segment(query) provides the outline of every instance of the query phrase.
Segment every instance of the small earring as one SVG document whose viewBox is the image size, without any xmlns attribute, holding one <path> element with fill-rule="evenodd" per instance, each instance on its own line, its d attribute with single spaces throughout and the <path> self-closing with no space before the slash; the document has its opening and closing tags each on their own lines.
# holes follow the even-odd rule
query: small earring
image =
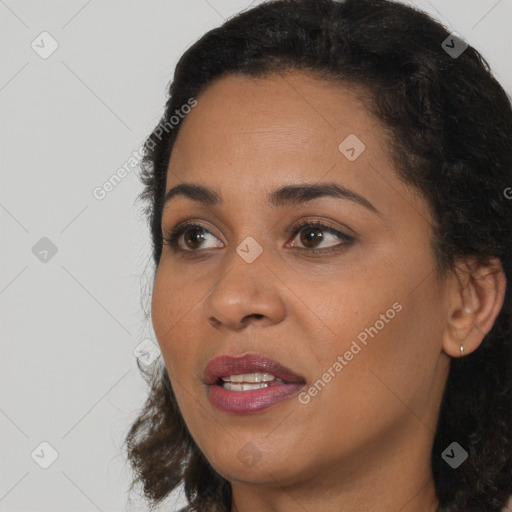
<svg viewBox="0 0 512 512">
<path fill-rule="evenodd" d="M 463 345 L 460 345 L 460 356 L 462 357 L 464 354 L 464 349 Z"/>
</svg>

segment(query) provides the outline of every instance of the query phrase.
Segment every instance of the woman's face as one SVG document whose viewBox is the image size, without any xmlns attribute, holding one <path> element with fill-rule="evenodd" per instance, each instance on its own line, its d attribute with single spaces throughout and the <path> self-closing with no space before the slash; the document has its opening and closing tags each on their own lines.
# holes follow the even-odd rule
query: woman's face
<svg viewBox="0 0 512 512">
<path fill-rule="evenodd" d="M 213 205 L 177 192 L 164 206 L 162 228 L 165 238 L 185 220 L 201 227 L 190 227 L 171 245 L 164 245 L 154 284 L 152 315 L 154 328 L 182 415 L 196 443 L 218 472 L 232 481 L 263 484 L 267 482 L 296 483 L 315 478 L 356 477 L 359 471 L 382 470 L 389 459 L 401 455 L 429 459 L 437 412 L 450 360 L 442 351 L 443 317 L 447 294 L 443 283 L 436 278 L 429 210 L 425 200 L 398 178 L 388 154 L 388 142 L 381 124 L 362 105 L 354 88 L 324 82 L 298 72 L 256 79 L 234 74 L 208 86 L 182 124 L 168 168 L 167 191 L 185 183 L 209 188 L 221 199 Z M 301 378 L 299 384 L 277 384 L 259 390 L 239 391 L 236 383 L 229 389 L 204 382 L 208 363 L 218 356 L 241 356 L 249 353 L 275 360 Z M 341 193 L 280 193 L 271 203 L 268 196 L 284 187 L 313 186 L 337 185 Z M 255 373 L 235 364 L 233 368 L 219 367 L 213 375 Z M 321 226 L 296 226 L 299 221 L 319 222 Z"/>
</svg>

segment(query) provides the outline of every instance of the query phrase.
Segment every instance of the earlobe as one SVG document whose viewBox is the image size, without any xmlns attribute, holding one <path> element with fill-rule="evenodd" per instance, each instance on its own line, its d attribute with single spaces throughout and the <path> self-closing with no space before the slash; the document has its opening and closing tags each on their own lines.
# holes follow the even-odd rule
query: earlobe
<svg viewBox="0 0 512 512">
<path fill-rule="evenodd" d="M 484 263 L 477 263 L 474 259 L 470 262 L 466 260 L 456 265 L 454 278 L 450 283 L 451 288 L 449 292 L 451 304 L 447 313 L 447 326 L 443 338 L 443 349 L 450 357 L 459 357 L 470 354 L 479 347 L 487 333 L 491 330 L 503 304 L 506 286 L 506 279 L 500 261 L 495 257 Z"/>
</svg>

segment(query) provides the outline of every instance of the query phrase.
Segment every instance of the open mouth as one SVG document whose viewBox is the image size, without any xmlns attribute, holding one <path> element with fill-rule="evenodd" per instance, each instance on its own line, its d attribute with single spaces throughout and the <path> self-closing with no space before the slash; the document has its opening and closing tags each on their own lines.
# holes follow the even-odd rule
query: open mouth
<svg viewBox="0 0 512 512">
<path fill-rule="evenodd" d="M 278 385 L 286 384 L 286 381 L 270 373 L 264 373 L 259 372 L 255 373 L 251 373 L 235 375 L 231 375 L 226 377 L 221 377 L 217 380 L 216 384 L 230 391 L 248 391 L 265 388 Z"/>
<path fill-rule="evenodd" d="M 206 391 L 208 399 L 213 406 L 223 412 L 241 415 L 258 413 L 276 404 L 285 402 L 288 398 L 298 393 L 305 384 L 304 378 L 278 362 L 258 354 L 247 354 L 240 356 L 220 356 L 211 360 L 205 369 L 202 381 L 206 384 Z"/>
</svg>

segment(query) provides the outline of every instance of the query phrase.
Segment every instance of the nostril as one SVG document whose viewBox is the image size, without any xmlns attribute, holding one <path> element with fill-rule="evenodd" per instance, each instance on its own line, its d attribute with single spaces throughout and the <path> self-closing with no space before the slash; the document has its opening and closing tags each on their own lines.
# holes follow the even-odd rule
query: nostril
<svg viewBox="0 0 512 512">
<path fill-rule="evenodd" d="M 264 315 L 260 314 L 252 314 L 245 316 L 242 320 L 242 324 L 246 322 L 251 318 L 260 319 L 264 317 Z"/>
</svg>

